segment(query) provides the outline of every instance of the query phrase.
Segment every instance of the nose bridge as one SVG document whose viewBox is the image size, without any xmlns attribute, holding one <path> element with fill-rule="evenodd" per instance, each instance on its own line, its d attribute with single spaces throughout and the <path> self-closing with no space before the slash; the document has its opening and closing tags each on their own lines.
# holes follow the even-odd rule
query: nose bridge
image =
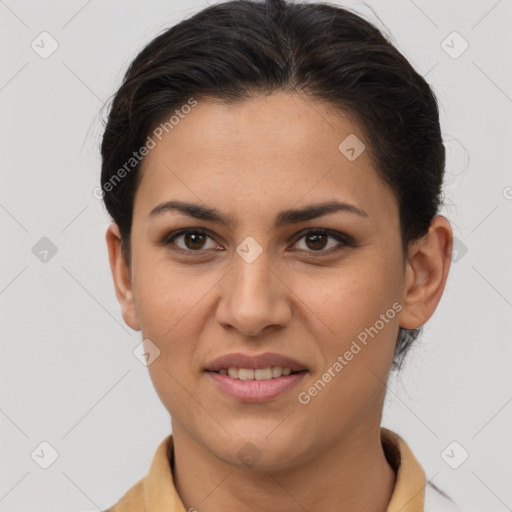
<svg viewBox="0 0 512 512">
<path fill-rule="evenodd" d="M 245 239 L 237 248 L 232 263 L 232 268 L 223 284 L 221 304 L 217 311 L 218 321 L 226 326 L 230 325 L 245 334 L 254 336 L 270 325 L 283 325 L 289 320 L 290 314 L 288 302 L 286 298 L 285 288 L 276 275 L 276 271 L 272 269 L 269 252 L 264 250 L 254 239 Z"/>
<path fill-rule="evenodd" d="M 268 254 L 263 252 L 255 258 L 251 253 L 254 249 L 250 249 L 246 253 L 247 259 L 239 254 L 235 257 L 233 263 L 234 267 L 234 282 L 232 286 L 235 293 L 244 297 L 254 300 L 268 300 L 272 294 L 272 286 L 276 285 L 272 281 L 273 273 L 271 269 Z"/>
<path fill-rule="evenodd" d="M 231 286 L 232 296 L 236 306 L 242 311 L 257 306 L 260 312 L 264 311 L 272 305 L 275 283 L 272 278 L 273 274 L 270 267 L 269 252 L 264 249 L 252 239 L 243 241 L 237 248 L 237 253 L 233 260 L 234 267 Z"/>
</svg>

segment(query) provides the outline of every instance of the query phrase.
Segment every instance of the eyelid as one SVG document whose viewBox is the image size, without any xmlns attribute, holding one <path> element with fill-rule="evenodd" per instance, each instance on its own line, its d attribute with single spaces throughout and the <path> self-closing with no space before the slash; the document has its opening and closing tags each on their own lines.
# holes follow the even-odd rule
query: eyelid
<svg viewBox="0 0 512 512">
<path fill-rule="evenodd" d="M 217 243 L 216 238 L 209 230 L 202 228 L 184 228 L 166 234 L 160 242 L 158 242 L 158 245 L 167 246 L 174 245 L 173 240 L 179 237 L 190 233 L 194 233 L 203 235 L 208 237 Z M 206 250 L 190 250 L 184 249 L 176 246 L 176 250 L 189 253 L 197 253 L 206 252 Z"/>
<path fill-rule="evenodd" d="M 327 250 L 320 250 L 316 251 L 312 250 L 306 252 L 312 255 L 326 255 L 334 253 L 347 247 L 355 247 L 356 245 L 354 239 L 350 236 L 341 232 L 325 228 L 308 228 L 295 235 L 294 245 L 307 235 L 312 234 L 321 234 L 334 239 L 338 242 L 338 245 Z"/>
</svg>

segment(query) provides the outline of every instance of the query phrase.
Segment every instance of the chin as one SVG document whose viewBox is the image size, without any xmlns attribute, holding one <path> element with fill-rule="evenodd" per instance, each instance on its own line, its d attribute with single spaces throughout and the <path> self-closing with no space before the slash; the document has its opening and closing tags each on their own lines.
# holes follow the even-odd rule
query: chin
<svg viewBox="0 0 512 512">
<path fill-rule="evenodd" d="M 296 451 L 300 445 L 297 441 L 299 436 L 294 434 L 288 429 L 283 429 L 279 436 L 275 431 L 276 423 L 272 422 L 271 426 L 265 421 L 265 429 L 244 430 L 239 434 L 224 438 L 221 443 L 217 437 L 217 445 L 210 449 L 217 457 L 234 466 L 256 471 L 277 471 L 286 469 L 300 463 L 301 455 Z"/>
</svg>

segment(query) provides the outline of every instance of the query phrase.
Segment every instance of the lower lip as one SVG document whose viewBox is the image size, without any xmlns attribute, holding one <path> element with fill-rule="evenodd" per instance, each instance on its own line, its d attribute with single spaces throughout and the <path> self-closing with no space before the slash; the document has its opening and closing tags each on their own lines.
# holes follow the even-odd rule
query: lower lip
<svg viewBox="0 0 512 512">
<path fill-rule="evenodd" d="M 273 399 L 282 393 L 297 385 L 303 379 L 307 372 L 305 371 L 267 380 L 246 380 L 234 379 L 228 376 L 213 372 L 207 371 L 206 373 L 213 379 L 223 392 L 238 400 L 245 402 L 259 402 Z"/>
</svg>

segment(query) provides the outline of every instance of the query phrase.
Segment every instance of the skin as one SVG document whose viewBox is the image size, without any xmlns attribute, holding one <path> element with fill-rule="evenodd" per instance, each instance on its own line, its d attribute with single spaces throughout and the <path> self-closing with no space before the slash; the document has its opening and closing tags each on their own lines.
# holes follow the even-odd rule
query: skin
<svg viewBox="0 0 512 512">
<path fill-rule="evenodd" d="M 194 506 L 199 512 L 275 510 L 278 502 L 280 512 L 303 510 L 347 510 L 386 511 L 395 483 L 395 474 L 385 459 L 379 435 L 384 398 L 399 326 L 411 329 L 423 325 L 433 314 L 443 293 L 451 261 L 452 233 L 448 220 L 436 215 L 426 236 L 411 245 L 405 259 L 401 250 L 398 207 L 394 194 L 375 171 L 364 133 L 349 117 L 303 96 L 278 93 L 228 105 L 215 100 L 203 100 L 151 150 L 142 165 L 143 178 L 135 198 L 129 267 L 121 255 L 119 229 L 113 223 L 105 233 L 115 288 L 125 322 L 159 347 L 160 354 L 148 368 L 157 393 L 170 414 L 175 448 L 174 482 L 186 509 Z M 268 351 L 289 355 L 308 366 L 308 373 L 299 386 L 266 403 L 242 403 L 222 393 L 202 369 L 217 356 L 239 351 L 256 355 Z M 297 394 L 311 387 L 365 329 L 373 325 L 396 301 L 403 307 L 306 406 L 298 401 Z M 351 203 L 366 212 L 367 216 L 338 212 L 295 224 L 273 227 L 278 212 L 335 199 Z M 157 204 L 174 199 L 216 208 L 233 222 L 231 227 L 173 212 L 152 218 L 148 215 Z M 349 134 L 355 134 L 368 148 L 355 161 L 349 161 L 337 148 Z M 263 253 L 249 264 L 235 252 L 238 245 L 249 235 L 259 243 Z M 357 246 L 344 246 L 330 236 L 312 239 L 305 230 L 325 228 L 352 236 Z M 167 246 L 158 243 L 172 232 L 185 228 L 205 228 L 211 237 L 189 238 L 180 236 Z M 247 442 L 254 444 L 261 458 L 249 468 L 237 456 Z"/>
</svg>

